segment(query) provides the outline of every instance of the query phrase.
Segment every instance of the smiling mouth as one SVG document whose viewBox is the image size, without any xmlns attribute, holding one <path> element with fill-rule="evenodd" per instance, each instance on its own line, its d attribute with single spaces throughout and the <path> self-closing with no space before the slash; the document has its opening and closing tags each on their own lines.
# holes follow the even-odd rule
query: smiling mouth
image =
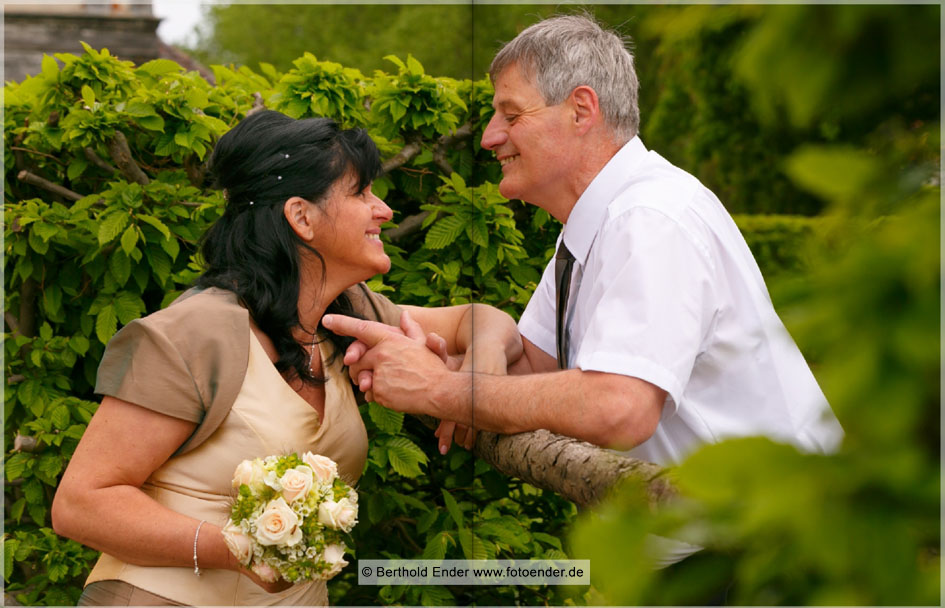
<svg viewBox="0 0 945 608">
<path fill-rule="evenodd" d="M 518 158 L 519 158 L 520 155 L 516 154 L 517 155 L 508 156 L 499 160 L 501 166 L 505 166 Z"/>
<path fill-rule="evenodd" d="M 380 234 L 378 233 L 366 233 L 365 237 L 371 240 L 375 240 L 380 241 Z"/>
</svg>

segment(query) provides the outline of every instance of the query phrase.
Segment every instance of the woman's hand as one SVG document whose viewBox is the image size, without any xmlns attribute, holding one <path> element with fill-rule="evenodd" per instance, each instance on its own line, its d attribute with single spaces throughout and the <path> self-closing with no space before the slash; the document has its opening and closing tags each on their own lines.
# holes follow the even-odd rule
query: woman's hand
<svg viewBox="0 0 945 608">
<path fill-rule="evenodd" d="M 244 567 L 240 566 L 238 570 L 240 573 L 249 578 L 257 585 L 269 593 L 276 593 L 284 591 L 293 586 L 294 584 L 280 577 L 275 580 L 277 581 L 269 582 L 265 581 L 257 574 L 251 570 Z"/>
<path fill-rule="evenodd" d="M 442 420 L 434 434 L 438 438 L 439 450 L 443 456 L 447 453 L 453 441 L 467 449 L 471 449 L 475 443 L 477 431 L 463 424 L 447 420 Z M 427 337 L 427 346 L 443 360 L 451 370 L 456 371 L 466 366 L 465 362 L 471 360 L 471 358 L 464 359 L 452 358 L 447 354 L 447 341 L 435 333 L 429 333 Z"/>
</svg>

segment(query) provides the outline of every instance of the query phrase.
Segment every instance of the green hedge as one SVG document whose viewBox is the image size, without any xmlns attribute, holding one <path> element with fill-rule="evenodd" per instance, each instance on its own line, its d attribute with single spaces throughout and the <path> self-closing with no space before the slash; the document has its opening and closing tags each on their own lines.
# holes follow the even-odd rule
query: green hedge
<svg viewBox="0 0 945 608">
<path fill-rule="evenodd" d="M 415 59 L 390 57 L 392 72 L 370 75 L 305 54 L 289 72 L 214 66 L 215 86 L 167 59 L 136 66 L 86 46 L 85 54 L 45 57 L 40 75 L 4 87 L 5 205 L 5 474 L 5 590 L 23 604 L 74 604 L 95 552 L 53 534 L 48 509 L 58 480 L 97 405 L 91 387 L 104 346 L 121 325 L 161 308 L 189 284 L 201 270 L 194 256 L 200 235 L 221 213 L 223 197 L 205 186 L 206 161 L 215 141 L 258 103 L 297 117 L 320 115 L 367 128 L 381 149 L 388 171 L 374 186 L 396 212 L 383 237 L 394 267 L 370 284 L 403 304 L 442 305 L 481 300 L 520 315 L 550 255 L 558 229 L 547 213 L 498 195 L 499 166 L 477 143 L 491 112 L 491 83 L 432 77 Z M 489 558 L 566 557 L 561 538 L 577 512 L 570 502 L 499 474 L 461 449 L 440 458 L 430 432 L 413 419 L 370 404 L 362 409 L 371 443 L 367 468 L 361 482 L 362 522 L 355 532 L 359 557 Z M 352 568 L 329 585 L 333 604 L 584 603 L 583 591 L 557 587 L 359 587 Z M 739 217 L 766 275 L 803 268 L 798 244 L 811 233 L 811 220 Z"/>
</svg>

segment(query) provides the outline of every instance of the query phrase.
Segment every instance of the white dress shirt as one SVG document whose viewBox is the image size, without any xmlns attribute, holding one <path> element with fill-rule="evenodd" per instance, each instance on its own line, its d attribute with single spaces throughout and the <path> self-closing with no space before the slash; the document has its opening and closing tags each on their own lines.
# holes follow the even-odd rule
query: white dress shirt
<svg viewBox="0 0 945 608">
<path fill-rule="evenodd" d="M 660 423 L 652 437 L 626 454 L 663 465 L 676 464 L 699 445 L 735 437 L 763 435 L 810 452 L 829 452 L 838 446 L 843 433 L 805 360 L 775 312 L 757 264 L 736 225 L 717 198 L 694 177 L 669 163 L 634 137 L 608 162 L 575 204 L 561 235 L 575 259 L 567 316 L 570 339 L 569 359 L 572 367 L 637 377 L 668 391 Z M 545 272 L 518 325 L 522 335 L 551 356 L 556 356 L 554 259 Z"/>
</svg>

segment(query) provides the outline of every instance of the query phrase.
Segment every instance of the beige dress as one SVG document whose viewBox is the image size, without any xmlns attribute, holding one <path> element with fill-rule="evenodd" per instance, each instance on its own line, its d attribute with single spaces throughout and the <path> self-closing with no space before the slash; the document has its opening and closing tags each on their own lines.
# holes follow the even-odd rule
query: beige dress
<svg viewBox="0 0 945 608">
<path fill-rule="evenodd" d="M 331 357 L 333 346 L 325 340 L 319 346 L 326 376 L 324 422 L 320 423 L 317 411 L 287 384 L 247 325 L 249 343 L 245 373 L 234 401 L 217 428 L 197 446 L 174 456 L 151 475 L 141 489 L 160 503 L 175 511 L 222 526 L 226 523 L 233 497 L 231 482 L 234 471 L 241 460 L 283 453 L 310 451 L 330 457 L 338 463 L 340 475 L 352 484 L 359 478 L 366 460 L 367 438 L 352 388 L 340 357 Z M 103 553 L 85 584 L 105 580 L 119 580 L 175 601 L 192 605 L 327 605 L 326 583 L 322 581 L 299 583 L 280 593 L 270 594 L 236 571 L 204 569 L 198 578 L 191 567 L 142 567 L 126 563 Z M 147 400 L 129 398 L 127 387 L 104 392 L 134 402 Z"/>
</svg>

